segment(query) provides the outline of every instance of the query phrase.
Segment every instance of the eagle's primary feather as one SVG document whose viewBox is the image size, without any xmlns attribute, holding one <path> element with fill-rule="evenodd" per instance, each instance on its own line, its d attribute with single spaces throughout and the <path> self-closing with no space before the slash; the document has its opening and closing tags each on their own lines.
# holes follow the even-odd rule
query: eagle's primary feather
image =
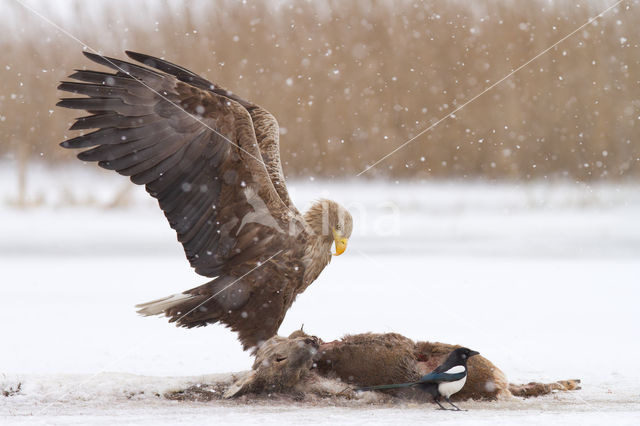
<svg viewBox="0 0 640 426">
<path fill-rule="evenodd" d="M 146 66 L 85 52 L 85 57 L 116 72 L 78 70 L 70 76 L 76 82 L 66 81 L 58 85 L 60 90 L 86 96 L 61 99 L 57 106 L 88 111 L 91 115 L 76 119 L 71 130 L 98 129 L 61 143 L 64 148 L 90 148 L 77 154 L 80 160 L 98 162 L 99 166 L 129 177 L 133 183 L 144 185 L 148 193 L 157 200 L 184 249 L 188 260 L 197 273 L 213 280 L 183 293 L 140 305 L 140 313 L 147 315 L 164 314 L 180 326 L 192 327 L 221 322 L 236 332 L 245 349 L 254 349 L 276 333 L 287 311 L 298 294 L 314 281 L 331 259 L 331 245 L 334 240 L 343 247 L 351 233 L 352 223 L 350 214 L 335 202 L 324 200 L 317 202 L 303 217 L 294 206 L 287 191 L 279 155 L 279 129 L 275 118 L 266 110 L 175 64 L 140 53 L 126 52 L 128 56 Z"/>
</svg>

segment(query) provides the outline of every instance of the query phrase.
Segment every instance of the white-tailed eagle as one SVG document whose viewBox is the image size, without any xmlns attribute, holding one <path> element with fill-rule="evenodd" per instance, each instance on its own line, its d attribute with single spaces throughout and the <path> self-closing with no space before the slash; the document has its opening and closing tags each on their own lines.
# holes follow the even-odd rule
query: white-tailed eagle
<svg viewBox="0 0 640 426">
<path fill-rule="evenodd" d="M 91 148 L 78 153 L 79 160 L 98 162 L 99 166 L 129 177 L 134 184 L 145 185 L 148 194 L 157 199 L 196 273 L 213 279 L 197 288 L 137 306 L 142 315 L 164 314 L 179 326 L 196 327 L 218 322 L 236 331 L 244 349 L 254 349 L 276 333 L 294 299 L 313 282 L 331 259 L 331 246 L 335 242 L 336 254 L 342 254 L 352 231 L 352 217 L 343 207 L 330 200 L 318 200 L 303 216 L 294 206 L 286 189 L 279 153 L 279 129 L 276 120 L 268 111 L 177 65 L 140 53 L 126 52 L 128 56 L 144 66 L 85 52 L 86 57 L 116 72 L 78 70 L 69 77 L 80 82 L 62 82 L 58 89 L 87 97 L 64 98 L 56 105 L 67 108 L 86 110 L 90 115 L 76 119 L 70 130 L 99 129 L 61 143 L 64 148 Z"/>
</svg>

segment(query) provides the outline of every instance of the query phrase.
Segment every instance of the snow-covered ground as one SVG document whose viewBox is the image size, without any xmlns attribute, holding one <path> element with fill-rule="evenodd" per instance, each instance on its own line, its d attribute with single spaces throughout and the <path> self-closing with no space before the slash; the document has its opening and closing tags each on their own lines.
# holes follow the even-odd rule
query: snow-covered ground
<svg viewBox="0 0 640 426">
<path fill-rule="evenodd" d="M 588 185 L 564 183 L 513 184 L 459 183 L 399 184 L 361 181 L 333 182 L 291 182 L 288 188 L 301 209 L 316 197 L 329 197 L 346 205 L 353 213 L 356 227 L 347 252 L 333 261 L 314 284 L 295 302 L 280 330 L 285 335 L 300 327 L 327 340 L 358 331 L 397 332 L 414 339 L 464 344 L 479 351 L 506 372 L 512 382 L 582 378 L 583 390 L 528 400 L 462 403 L 470 412 L 438 412 L 431 405 L 365 406 L 356 402 L 335 407 L 261 402 L 250 406 L 229 402 L 198 403 L 170 401 L 154 395 L 214 378 L 218 374 L 249 369 L 251 362 L 229 330 L 216 326 L 192 330 L 176 329 L 163 319 L 138 317 L 133 305 L 199 285 L 206 280 L 192 272 L 160 210 L 141 188 L 132 188 L 118 207 L 104 208 L 129 182 L 88 167 L 52 170 L 37 167 L 28 177 L 29 200 L 40 206 L 22 210 L 11 207 L 16 198 L 16 180 L 11 165 L 0 162 L 0 395 L 21 384 L 18 394 L 0 398 L 0 424 L 170 424 L 375 423 L 536 424 L 553 422 L 563 424 L 637 424 L 640 419 L 640 184 Z"/>
</svg>

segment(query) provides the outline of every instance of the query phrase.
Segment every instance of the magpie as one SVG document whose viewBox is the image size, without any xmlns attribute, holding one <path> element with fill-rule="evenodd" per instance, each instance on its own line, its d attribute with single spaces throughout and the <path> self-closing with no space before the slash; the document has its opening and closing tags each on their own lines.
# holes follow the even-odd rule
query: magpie
<svg viewBox="0 0 640 426">
<path fill-rule="evenodd" d="M 439 401 L 440 397 L 444 397 L 444 399 L 458 411 L 461 409 L 450 401 L 450 397 L 462 389 L 466 381 L 467 375 L 467 360 L 471 357 L 479 354 L 479 352 L 462 347 L 454 350 L 450 353 L 444 362 L 431 372 L 425 375 L 417 381 L 405 383 L 362 387 L 355 389 L 355 391 L 365 391 L 385 389 L 403 388 L 416 386 L 425 392 L 432 395 L 434 401 L 442 410 L 447 410 Z"/>
</svg>

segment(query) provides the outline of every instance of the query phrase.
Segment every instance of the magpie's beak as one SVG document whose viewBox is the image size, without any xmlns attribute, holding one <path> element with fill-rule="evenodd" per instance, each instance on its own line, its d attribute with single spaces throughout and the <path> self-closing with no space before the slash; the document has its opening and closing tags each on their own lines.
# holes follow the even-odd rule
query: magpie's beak
<svg viewBox="0 0 640 426">
<path fill-rule="evenodd" d="M 471 356 L 479 355 L 479 352 L 473 350 L 469 350 L 471 351 L 469 352 L 468 357 L 473 357 Z"/>
<path fill-rule="evenodd" d="M 342 234 L 334 229 L 333 231 L 333 235 L 335 244 L 335 251 L 334 256 L 338 256 L 342 254 L 346 249 L 348 239 L 343 237 Z"/>
</svg>

